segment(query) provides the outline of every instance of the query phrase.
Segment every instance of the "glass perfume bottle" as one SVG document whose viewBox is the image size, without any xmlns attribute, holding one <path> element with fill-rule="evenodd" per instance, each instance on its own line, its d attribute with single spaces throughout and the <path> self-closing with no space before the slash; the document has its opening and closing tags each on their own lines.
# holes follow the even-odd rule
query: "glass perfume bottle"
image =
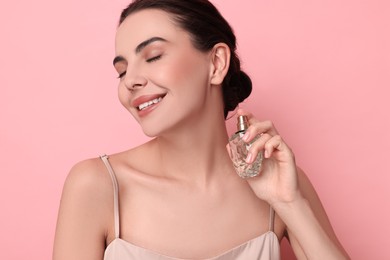
<svg viewBox="0 0 390 260">
<path fill-rule="evenodd" d="M 237 119 L 237 132 L 230 137 L 229 142 L 230 149 L 231 153 L 231 158 L 236 171 L 239 176 L 243 178 L 255 177 L 259 174 L 262 163 L 263 157 L 263 153 L 264 152 L 260 151 L 257 156 L 253 163 L 249 164 L 245 161 L 252 143 L 257 140 L 258 136 L 252 140 L 248 143 L 244 142 L 242 139 L 248 127 L 248 120 L 246 116 L 239 116 Z"/>
</svg>

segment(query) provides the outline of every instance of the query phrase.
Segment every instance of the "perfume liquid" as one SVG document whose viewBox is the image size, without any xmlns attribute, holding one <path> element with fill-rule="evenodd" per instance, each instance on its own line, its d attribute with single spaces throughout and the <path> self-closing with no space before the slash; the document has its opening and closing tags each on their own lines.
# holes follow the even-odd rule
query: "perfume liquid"
<svg viewBox="0 0 390 260">
<path fill-rule="evenodd" d="M 239 176 L 243 178 L 248 178 L 257 176 L 259 173 L 261 168 L 263 157 L 263 153 L 264 152 L 260 151 L 257 156 L 253 163 L 249 164 L 245 161 L 252 143 L 257 140 L 258 137 L 254 138 L 251 142 L 247 143 L 242 140 L 244 134 L 248 127 L 248 120 L 246 116 L 239 116 L 237 119 L 237 132 L 231 136 L 229 140 L 229 144 L 231 151 L 231 158 L 236 171 Z"/>
</svg>

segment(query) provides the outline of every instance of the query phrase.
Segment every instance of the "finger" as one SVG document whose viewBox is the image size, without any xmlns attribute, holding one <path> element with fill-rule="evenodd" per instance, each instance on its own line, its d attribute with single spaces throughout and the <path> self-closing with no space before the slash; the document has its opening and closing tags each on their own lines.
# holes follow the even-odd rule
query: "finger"
<svg viewBox="0 0 390 260">
<path fill-rule="evenodd" d="M 246 131 L 243 137 L 243 139 L 245 142 L 249 142 L 253 140 L 257 135 L 266 133 L 272 136 L 277 135 L 279 134 L 271 121 L 259 121 L 255 123 L 250 125 Z"/>
<path fill-rule="evenodd" d="M 248 132 L 244 139 L 247 142 L 252 140 L 256 135 L 267 132 L 272 135 L 278 135 L 278 132 L 275 127 L 272 121 L 269 120 L 263 121 L 258 120 L 252 113 L 241 108 L 240 107 L 237 111 L 238 116 L 242 115 L 247 117 L 249 125 L 247 132 Z"/>
<path fill-rule="evenodd" d="M 260 122 L 261 121 L 257 119 L 252 113 L 241 108 L 240 107 L 237 111 L 237 115 L 240 116 L 246 116 L 250 125 L 253 124 Z"/>
<path fill-rule="evenodd" d="M 248 117 L 248 119 L 252 118 L 253 116 L 253 114 L 248 111 L 241 108 L 240 107 L 237 111 L 237 114 L 238 116 L 243 115 Z"/>
<path fill-rule="evenodd" d="M 260 135 L 258 139 L 252 143 L 247 155 L 246 162 L 248 163 L 252 163 L 255 159 L 259 153 L 263 153 L 265 145 L 272 137 L 272 136 L 266 133 L 267 134 L 264 134 Z"/>
<path fill-rule="evenodd" d="M 239 116 L 243 115 L 241 116 L 246 116 L 250 125 L 253 125 L 257 123 L 262 122 L 258 119 L 250 112 L 241 108 L 240 107 L 237 111 L 237 115 Z"/>
<path fill-rule="evenodd" d="M 289 148 L 285 143 L 281 137 L 280 135 L 275 135 L 265 143 L 264 148 L 264 157 L 266 158 L 270 158 L 275 151 L 275 150 L 280 151 L 284 151 L 289 153 L 290 154 L 291 152 Z"/>
</svg>

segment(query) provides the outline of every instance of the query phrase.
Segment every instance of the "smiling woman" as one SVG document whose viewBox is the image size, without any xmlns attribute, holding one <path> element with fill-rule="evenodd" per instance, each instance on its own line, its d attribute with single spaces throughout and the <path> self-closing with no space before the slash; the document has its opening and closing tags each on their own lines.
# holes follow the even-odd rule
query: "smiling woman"
<svg viewBox="0 0 390 260">
<path fill-rule="evenodd" d="M 248 118 L 249 127 L 243 137 L 244 143 L 250 143 L 245 163 L 252 164 L 259 153 L 265 157 L 257 177 L 244 179 L 237 175 L 226 147 L 229 139 L 225 125 L 227 113 L 235 109 L 239 103 L 249 96 L 252 86 L 250 78 L 241 69 L 236 50 L 236 39 L 230 26 L 213 5 L 206 0 L 135 0 L 122 13 L 116 36 L 114 65 L 119 75 L 119 98 L 121 103 L 137 121 L 146 135 L 154 138 L 149 142 L 119 153 L 83 161 L 74 166 L 65 183 L 58 220 L 54 251 L 54 259 L 248 259 L 280 259 L 279 241 L 287 236 L 298 259 L 348 259 L 347 255 L 335 235 L 320 201 L 308 179 L 295 163 L 293 153 L 270 121 L 259 121 L 250 112 L 239 109 L 237 113 Z"/>
<path fill-rule="evenodd" d="M 205 120 L 197 117 L 203 117 L 204 112 L 218 109 L 223 117 L 223 106 L 219 87 L 211 88 L 203 87 L 209 84 L 218 85 L 223 79 L 222 75 L 215 75 L 210 78 L 211 69 L 210 65 L 216 66 L 218 61 L 223 66 L 229 64 L 221 59 L 216 59 L 210 64 L 213 53 L 218 53 L 218 58 L 222 55 L 229 55 L 227 44 L 219 44 L 212 52 L 201 51 L 193 47 L 190 35 L 173 24 L 169 15 L 162 11 L 153 9 L 135 13 L 124 20 L 118 29 L 116 40 L 116 52 L 121 61 L 116 63 L 115 67 L 122 76 L 119 85 L 119 95 L 121 103 L 134 116 L 148 136 L 156 136 L 163 132 L 174 133 L 174 125 L 183 125 L 181 121 L 190 118 L 195 121 Z M 161 102 L 145 107 L 153 100 L 161 98 Z M 140 110 L 138 106 L 142 104 L 145 109 Z M 170 114 L 169 119 L 163 116 Z M 207 92 L 211 90 L 212 96 Z M 144 24 L 140 28 L 138 24 Z M 150 19 L 151 15 L 154 19 Z"/>
</svg>

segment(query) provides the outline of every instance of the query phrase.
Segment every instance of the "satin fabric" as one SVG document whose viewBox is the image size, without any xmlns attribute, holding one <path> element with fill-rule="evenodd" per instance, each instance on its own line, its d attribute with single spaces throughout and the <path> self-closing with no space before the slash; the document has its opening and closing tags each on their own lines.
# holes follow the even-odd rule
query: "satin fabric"
<svg viewBox="0 0 390 260">
<path fill-rule="evenodd" d="M 152 250 L 140 247 L 124 240 L 119 237 L 119 219 L 118 184 L 113 170 L 108 160 L 108 156 L 104 155 L 100 157 L 105 164 L 113 182 L 114 190 L 114 204 L 115 238 L 107 247 L 104 254 L 104 260 L 154 260 L 188 260 L 190 259 L 177 258 L 160 254 Z M 242 244 L 215 257 L 204 259 L 205 260 L 280 260 L 280 247 L 278 239 L 273 230 L 274 213 L 271 207 L 270 216 L 270 224 L 269 231 L 253 239 Z"/>
</svg>

